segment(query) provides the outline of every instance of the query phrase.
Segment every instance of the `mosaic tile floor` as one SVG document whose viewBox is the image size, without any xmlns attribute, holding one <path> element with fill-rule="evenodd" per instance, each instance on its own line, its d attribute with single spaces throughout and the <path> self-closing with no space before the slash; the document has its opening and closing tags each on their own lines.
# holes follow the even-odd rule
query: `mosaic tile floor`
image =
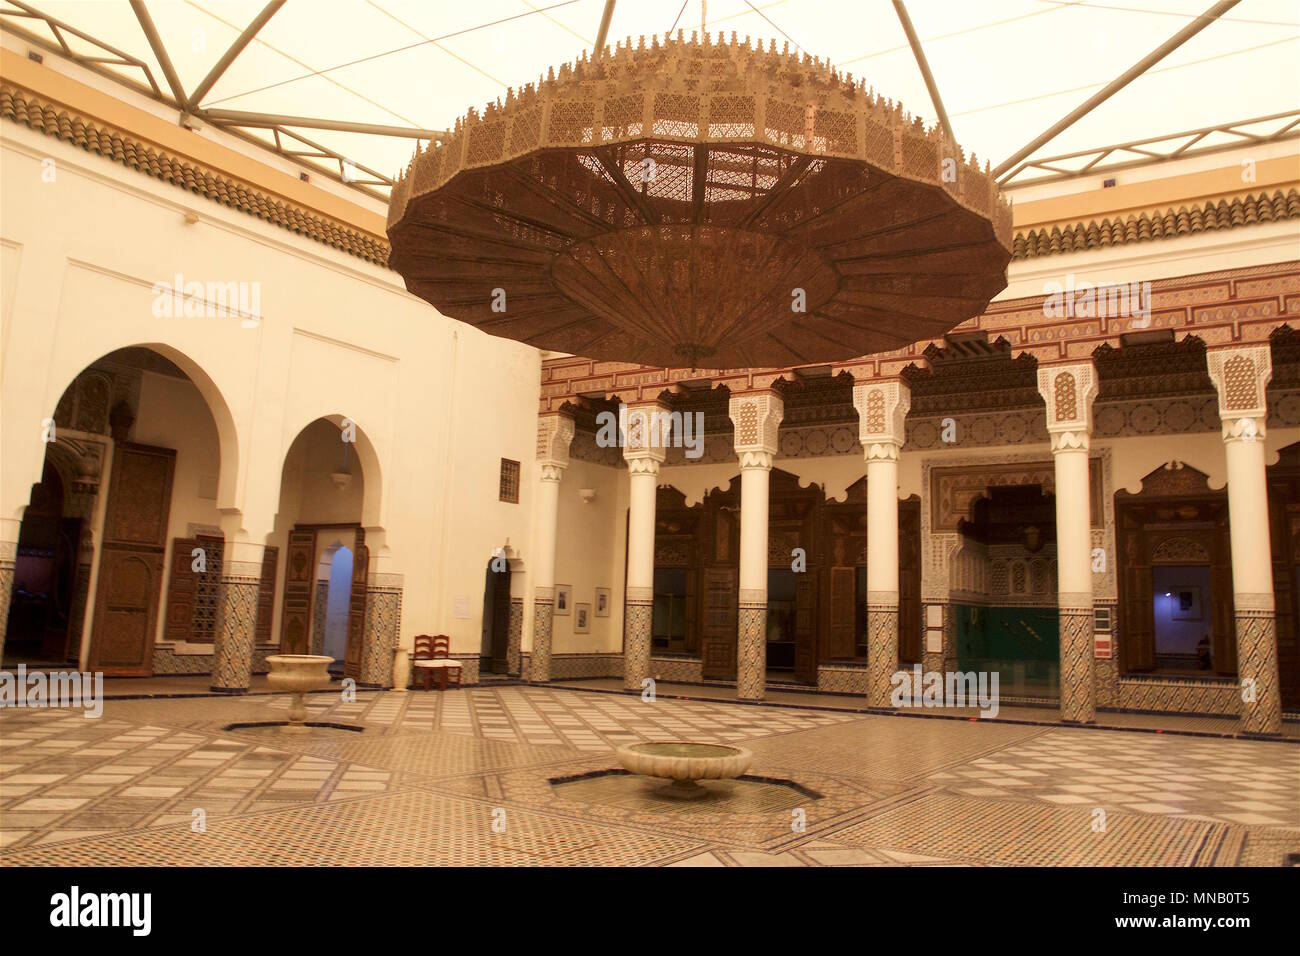
<svg viewBox="0 0 1300 956">
<path fill-rule="evenodd" d="M 350 702 L 332 694 L 309 696 L 310 719 L 361 726 L 363 733 L 321 727 L 297 737 L 266 728 L 226 729 L 229 724 L 284 719 L 288 697 L 107 700 L 100 720 L 61 710 L 0 710 L 0 865 L 304 865 L 355 864 L 829 866 L 1089 864 L 1280 865 L 1287 852 L 1300 852 L 1300 749 L 1290 744 L 1038 726 L 910 719 L 843 712 L 601 694 L 532 686 L 502 686 L 438 693 L 363 692 Z M 652 795 L 655 782 L 603 773 L 618 767 L 611 750 L 627 741 L 675 739 L 741 744 L 756 753 L 750 781 L 708 784 L 714 795 L 680 811 L 666 809 Z"/>
</svg>

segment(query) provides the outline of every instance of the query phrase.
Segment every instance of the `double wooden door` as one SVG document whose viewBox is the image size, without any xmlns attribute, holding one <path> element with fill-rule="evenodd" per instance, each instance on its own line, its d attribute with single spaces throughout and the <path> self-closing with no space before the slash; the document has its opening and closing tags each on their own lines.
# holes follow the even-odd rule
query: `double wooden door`
<svg viewBox="0 0 1300 956">
<path fill-rule="evenodd" d="M 1147 502 L 1123 502 L 1116 507 L 1119 556 L 1119 641 L 1121 668 L 1124 672 L 1152 671 L 1156 668 L 1154 578 L 1155 567 L 1208 567 L 1211 575 L 1210 612 L 1210 635 L 1214 672 L 1223 675 L 1236 675 L 1237 663 L 1231 559 L 1227 504 L 1223 496 L 1207 497 L 1199 501 Z"/>
<path fill-rule="evenodd" d="M 122 441 L 115 448 L 104 527 L 91 636 L 90 668 L 110 676 L 147 676 L 152 674 L 152 654 L 161 601 L 166 543 L 176 451 Z"/>
<path fill-rule="evenodd" d="M 317 541 L 319 527 L 297 526 L 289 533 L 284 594 L 282 606 L 281 654 L 306 654 L 311 652 L 313 619 L 316 599 Z M 359 680 L 364 653 L 368 571 L 369 565 L 368 549 L 364 543 L 364 530 L 356 526 L 347 620 L 347 632 L 344 657 L 344 676 Z"/>
</svg>

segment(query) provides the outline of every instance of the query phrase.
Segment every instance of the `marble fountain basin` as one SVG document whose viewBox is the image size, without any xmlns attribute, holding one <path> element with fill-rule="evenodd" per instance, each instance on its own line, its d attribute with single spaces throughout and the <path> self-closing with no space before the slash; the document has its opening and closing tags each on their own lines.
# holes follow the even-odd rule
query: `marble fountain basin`
<svg viewBox="0 0 1300 956">
<path fill-rule="evenodd" d="M 275 690 L 293 694 L 288 716 L 290 721 L 284 730 L 291 732 L 306 732 L 305 722 L 307 715 L 304 697 L 305 692 L 329 688 L 331 681 L 327 668 L 335 661 L 331 656 L 286 654 L 282 655 L 269 655 L 266 659 L 271 669 L 267 676 L 267 682 Z"/>
<path fill-rule="evenodd" d="M 675 799 L 692 799 L 707 795 L 710 791 L 700 785 L 695 781 L 733 779 L 741 776 L 753 762 L 753 753 L 743 748 L 719 744 L 691 742 L 643 742 L 619 747 L 616 752 L 624 768 L 635 774 L 671 780 L 671 785 L 656 791 L 659 796 Z"/>
</svg>

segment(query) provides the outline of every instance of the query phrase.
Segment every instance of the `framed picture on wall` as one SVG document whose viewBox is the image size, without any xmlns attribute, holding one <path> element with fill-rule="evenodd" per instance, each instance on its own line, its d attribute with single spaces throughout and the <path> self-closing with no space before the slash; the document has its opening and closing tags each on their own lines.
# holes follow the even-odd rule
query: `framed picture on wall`
<svg viewBox="0 0 1300 956">
<path fill-rule="evenodd" d="M 611 594 L 609 588 L 595 588 L 595 604 L 594 613 L 596 617 L 606 617 L 610 616 L 610 600 Z"/>
<path fill-rule="evenodd" d="M 1197 621 L 1202 620 L 1201 590 L 1199 586 L 1184 585 L 1171 588 L 1171 619 L 1178 620 Z"/>
<path fill-rule="evenodd" d="M 589 633 L 592 608 L 590 604 L 586 603 L 580 603 L 575 606 L 574 617 L 575 615 L 574 630 L 574 634 L 585 634 Z"/>
<path fill-rule="evenodd" d="M 568 616 L 571 614 L 572 602 L 572 589 L 570 585 L 564 584 L 557 584 L 555 587 L 555 596 L 553 612 L 554 616 Z"/>
</svg>

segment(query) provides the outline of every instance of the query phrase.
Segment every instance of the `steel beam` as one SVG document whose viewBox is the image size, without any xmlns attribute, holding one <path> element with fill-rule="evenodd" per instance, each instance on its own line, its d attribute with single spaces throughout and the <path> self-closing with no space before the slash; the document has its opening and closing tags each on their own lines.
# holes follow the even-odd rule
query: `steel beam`
<svg viewBox="0 0 1300 956">
<path fill-rule="evenodd" d="M 272 0 L 245 29 L 212 68 L 192 93 L 187 103 L 187 108 L 192 111 L 200 106 L 202 100 L 233 62 L 254 38 L 261 29 L 284 4 L 285 0 Z"/>
<path fill-rule="evenodd" d="M 615 5 L 615 0 L 606 0 L 600 23 L 593 53 L 593 60 L 603 55 L 609 29 Z"/>
<path fill-rule="evenodd" d="M 1079 106 L 1065 117 L 998 165 L 993 171 L 993 176 L 997 178 L 1126 86 L 1134 79 L 1203 30 L 1237 4 L 1240 0 L 1221 0 L 1212 7 Z"/>
<path fill-rule="evenodd" d="M 184 111 L 188 102 L 179 78 L 143 0 L 131 0 L 130 4 L 168 83 L 177 105 Z"/>
<path fill-rule="evenodd" d="M 956 141 L 949 118 L 940 96 L 937 86 L 930 69 L 919 39 L 902 0 L 893 0 L 893 4 L 921 72 L 942 128 L 950 144 L 956 146 Z"/>
<path fill-rule="evenodd" d="M 209 121 L 256 128 L 297 127 L 427 140 L 446 139 L 449 135 L 448 131 L 372 124 L 317 118 L 223 109 L 196 110 L 196 115 Z"/>
<path fill-rule="evenodd" d="M 19 0 L 4 0 L 18 10 L 0 9 L 0 15 L 13 18 L 41 20 L 58 41 L 57 46 L 44 37 L 8 22 L 4 22 L 4 28 L 29 43 L 64 57 L 104 77 L 126 86 L 153 99 L 164 100 L 163 95 L 147 63 Z M 105 57 L 88 57 L 73 51 L 64 36 L 65 32 L 114 55 L 116 59 Z M 109 64 L 139 68 L 148 82 L 148 87 L 100 64 Z"/>
<path fill-rule="evenodd" d="M 1300 138 L 1300 110 L 1290 110 L 1268 115 L 1168 134 L 1143 138 L 1021 162 L 998 181 L 1000 185 L 1014 184 L 1017 177 L 1029 170 L 1040 169 L 1058 174 L 1053 176 L 1037 177 L 1029 181 L 1036 184 L 1056 179 L 1081 176 L 1093 172 L 1095 167 L 1115 153 L 1136 153 L 1146 158 L 1109 163 L 1095 172 L 1118 170 L 1157 162 L 1236 149 L 1248 143 L 1270 143 Z M 1252 133 L 1239 128 L 1280 120 L 1288 120 L 1272 133 Z M 1198 146 L 1200 142 L 1214 132 L 1236 137 L 1235 141 Z M 1092 156 L 1084 166 L 1077 169 L 1062 169 L 1049 165 Z M 1171 142 L 1182 140 L 1180 145 L 1166 149 L 1141 149 L 1150 144 Z"/>
</svg>

